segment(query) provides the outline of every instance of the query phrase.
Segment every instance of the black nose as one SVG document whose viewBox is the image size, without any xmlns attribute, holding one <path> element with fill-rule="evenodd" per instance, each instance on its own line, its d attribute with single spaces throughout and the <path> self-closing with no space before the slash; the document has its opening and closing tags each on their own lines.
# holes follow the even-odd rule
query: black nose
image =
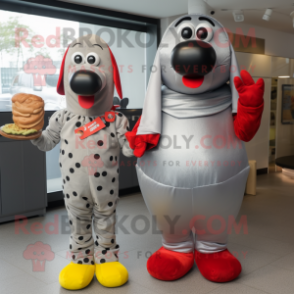
<svg viewBox="0 0 294 294">
<path fill-rule="evenodd" d="M 100 77 L 95 73 L 90 71 L 83 70 L 75 72 L 71 79 L 70 84 L 71 89 L 77 94 L 82 95 L 93 95 L 100 90 L 102 86 L 102 82 Z"/>
<path fill-rule="evenodd" d="M 215 51 L 211 45 L 207 43 L 198 40 L 196 41 L 188 41 L 180 43 L 173 49 L 171 62 L 174 69 L 177 73 L 184 76 L 191 77 L 204 76 L 211 72 L 215 64 L 216 60 L 216 55 Z"/>
</svg>

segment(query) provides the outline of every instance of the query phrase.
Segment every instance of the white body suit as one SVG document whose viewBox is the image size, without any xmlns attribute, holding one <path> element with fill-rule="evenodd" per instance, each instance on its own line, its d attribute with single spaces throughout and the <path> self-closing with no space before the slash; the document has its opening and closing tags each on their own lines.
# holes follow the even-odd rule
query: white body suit
<svg viewBox="0 0 294 294">
<path fill-rule="evenodd" d="M 249 170 L 247 157 L 244 143 L 237 138 L 234 132 L 232 111 L 230 106 L 216 114 L 198 117 L 196 112 L 194 118 L 178 118 L 164 112 L 162 114 L 162 134 L 158 146 L 147 152 L 143 157 L 138 159 L 137 166 L 137 171 L 140 187 L 146 203 L 152 215 L 156 218 L 157 224 L 163 235 L 163 246 L 167 249 L 186 253 L 194 251 L 194 245 L 198 251 L 205 253 L 221 251 L 226 248 L 229 219 L 235 219 L 239 211 L 244 194 L 245 186 Z M 196 233 L 195 246 L 192 231 Z M 174 227 L 170 224 L 174 220 Z"/>
<path fill-rule="evenodd" d="M 178 18 L 169 25 L 163 37 L 154 62 L 154 70 L 151 75 L 144 104 L 142 117 L 136 134 L 143 137 L 160 135 L 159 144 L 154 148 L 149 150 L 138 160 L 137 171 L 141 190 L 151 214 L 156 218 L 158 226 L 163 235 L 163 246 L 167 249 L 187 253 L 196 250 L 203 253 L 219 252 L 226 249 L 228 229 L 238 214 L 242 201 L 249 169 L 247 156 L 243 143 L 235 136 L 233 116 L 237 111 L 239 95 L 234 85 L 234 77 L 239 76 L 239 71 L 234 50 L 230 43 L 228 35 L 222 25 L 216 20 L 205 15 L 194 14 Z M 192 232 L 196 235 L 195 241 Z"/>
</svg>

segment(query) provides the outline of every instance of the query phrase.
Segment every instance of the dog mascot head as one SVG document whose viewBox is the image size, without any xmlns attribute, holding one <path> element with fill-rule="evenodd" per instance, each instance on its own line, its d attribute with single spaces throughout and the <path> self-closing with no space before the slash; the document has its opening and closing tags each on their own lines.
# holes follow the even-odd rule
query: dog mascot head
<svg viewBox="0 0 294 294">
<path fill-rule="evenodd" d="M 137 134 L 152 134 L 161 132 L 161 84 L 178 93 L 196 95 L 208 92 L 213 91 L 230 81 L 232 99 L 232 106 L 233 112 L 237 112 L 237 107 L 238 95 L 233 82 L 235 76 L 239 76 L 239 70 L 233 47 L 230 43 L 229 37 L 223 26 L 219 22 L 212 18 L 205 15 L 195 14 L 181 17 L 175 20 L 167 29 L 163 37 L 156 56 L 151 74 L 144 104 L 143 113 Z"/>
<path fill-rule="evenodd" d="M 122 98 L 122 91 L 119 73 L 115 58 L 107 44 L 97 35 L 87 35 L 74 40 L 69 46 L 64 56 L 62 61 L 59 79 L 57 85 L 57 92 L 61 95 L 66 95 L 67 109 L 75 113 L 88 116 L 94 116 L 101 115 L 112 109 L 113 102 L 114 84 L 120 98 Z"/>
</svg>

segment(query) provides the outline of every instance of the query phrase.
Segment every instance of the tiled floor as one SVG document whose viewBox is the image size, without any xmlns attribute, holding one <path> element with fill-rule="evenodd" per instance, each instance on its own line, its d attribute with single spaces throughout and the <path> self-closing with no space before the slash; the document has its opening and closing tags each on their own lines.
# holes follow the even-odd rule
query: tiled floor
<svg viewBox="0 0 294 294">
<path fill-rule="evenodd" d="M 122 293 L 149 294 L 154 293 L 245 294 L 249 293 L 256 294 L 268 293 L 281 294 L 294 294 L 294 180 L 287 179 L 281 174 L 258 175 L 258 196 L 245 196 L 239 216 L 247 216 L 248 226 L 248 235 L 234 233 L 230 236 L 229 249 L 237 256 L 243 267 L 242 273 L 237 280 L 226 284 L 218 284 L 207 281 L 201 275 L 196 266 L 183 278 L 174 282 L 164 282 L 153 279 L 146 270 L 146 263 L 147 257 L 161 246 L 161 238 L 152 225 L 150 217 L 141 195 L 133 195 L 120 199 L 118 210 L 118 221 L 124 216 L 128 216 L 123 224 L 129 234 L 118 228 L 118 241 L 121 246 L 120 261 L 129 269 L 129 282 L 121 288 L 110 289 L 102 287 L 95 278 L 88 288 L 74 293 L 90 294 L 95 293 Z M 45 217 L 31 218 L 24 227 L 27 231 L 17 231 L 14 223 L 0 224 L 0 294 L 42 294 L 71 293 L 59 287 L 58 278 L 59 272 L 69 261 L 67 256 L 68 240 L 68 232 L 66 212 L 64 208 L 49 210 Z M 44 272 L 34 271 L 32 267 L 32 261 L 24 258 L 23 253 L 27 246 L 38 241 L 49 244 L 55 255 L 55 259 L 46 262 Z M 145 234 L 136 234 L 131 228 L 131 222 L 136 215 L 147 217 L 150 228 Z M 34 223 L 42 224 L 44 228 L 39 234 L 34 234 Z M 138 230 L 143 230 L 147 222 L 142 221 L 141 217 L 136 226 Z M 55 231 L 53 224 L 56 220 Z"/>
</svg>

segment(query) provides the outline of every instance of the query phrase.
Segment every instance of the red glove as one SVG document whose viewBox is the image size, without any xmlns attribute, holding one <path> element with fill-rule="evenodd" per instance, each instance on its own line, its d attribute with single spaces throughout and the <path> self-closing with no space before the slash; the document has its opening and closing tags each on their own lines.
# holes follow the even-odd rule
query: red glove
<svg viewBox="0 0 294 294">
<path fill-rule="evenodd" d="M 141 157 L 144 155 L 145 151 L 149 150 L 157 146 L 160 136 L 160 134 L 139 135 L 137 135 L 137 130 L 139 126 L 141 118 L 142 117 L 140 117 L 133 129 L 132 131 L 126 133 L 125 135 L 130 145 L 131 149 L 135 150 L 134 151 L 134 155 L 137 157 Z"/>
<path fill-rule="evenodd" d="M 256 83 L 254 81 L 250 74 L 246 71 L 242 69 L 241 74 L 242 81 L 239 77 L 235 77 L 234 83 L 239 95 L 237 114 L 234 115 L 234 128 L 236 136 L 241 140 L 246 142 L 250 141 L 254 137 L 258 130 L 261 122 L 262 114 L 264 106 L 264 102 L 263 98 L 264 92 L 264 80 L 260 78 Z"/>
</svg>

